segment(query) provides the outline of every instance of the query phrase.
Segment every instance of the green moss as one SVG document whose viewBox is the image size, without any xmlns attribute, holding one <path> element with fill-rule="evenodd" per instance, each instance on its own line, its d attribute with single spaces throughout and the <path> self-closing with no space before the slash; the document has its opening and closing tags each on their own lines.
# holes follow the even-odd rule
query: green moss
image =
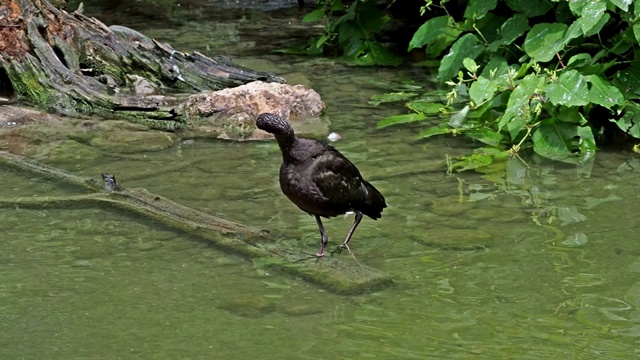
<svg viewBox="0 0 640 360">
<path fill-rule="evenodd" d="M 231 116 L 231 117 L 223 121 L 221 125 L 224 131 L 228 138 L 236 140 L 246 139 L 250 138 L 253 134 L 256 128 L 254 120 L 248 117 L 239 119 L 235 116 Z"/>
<path fill-rule="evenodd" d="M 38 73 L 32 72 L 26 72 L 18 74 L 14 73 L 9 73 L 8 75 L 13 85 L 16 92 L 21 96 L 26 97 L 38 105 L 45 107 L 51 103 L 52 92 L 41 84 Z"/>
<path fill-rule="evenodd" d="M 140 113 L 132 112 L 127 112 L 124 111 L 116 113 L 121 117 L 126 119 L 131 122 L 144 125 L 152 129 L 169 131 L 173 131 L 180 130 L 186 128 L 187 124 L 186 122 L 179 120 L 162 120 L 150 118 L 149 117 L 154 117 L 162 118 L 163 117 L 170 117 L 171 113 L 170 115 L 168 112 L 158 111 L 152 113 L 148 113 L 148 117 L 143 117 L 138 114 Z"/>
</svg>

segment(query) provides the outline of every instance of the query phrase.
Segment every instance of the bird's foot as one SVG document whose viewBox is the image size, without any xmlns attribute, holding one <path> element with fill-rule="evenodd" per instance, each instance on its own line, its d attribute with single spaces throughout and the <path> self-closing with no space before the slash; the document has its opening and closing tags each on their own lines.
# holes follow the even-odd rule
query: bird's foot
<svg viewBox="0 0 640 360">
<path fill-rule="evenodd" d="M 293 262 L 294 263 L 299 263 L 305 261 L 314 259 L 317 261 L 319 261 L 323 256 L 324 258 L 324 254 L 317 254 L 305 253 L 303 254 L 308 255 L 307 257 L 299 259 Z"/>
<path fill-rule="evenodd" d="M 333 255 L 336 253 L 340 254 L 341 253 L 343 249 L 347 249 L 348 253 L 351 255 L 354 260 L 357 260 L 355 256 L 348 245 L 347 243 L 339 245 L 333 252 L 332 250 L 331 254 Z"/>
</svg>

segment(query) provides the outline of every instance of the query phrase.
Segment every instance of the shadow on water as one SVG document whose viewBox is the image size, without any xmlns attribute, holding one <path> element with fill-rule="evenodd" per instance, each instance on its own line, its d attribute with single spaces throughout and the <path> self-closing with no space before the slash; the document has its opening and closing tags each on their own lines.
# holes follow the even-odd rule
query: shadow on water
<svg viewBox="0 0 640 360">
<path fill-rule="evenodd" d="M 327 102 L 326 118 L 343 138 L 336 144 L 385 195 L 389 206 L 379 221 L 364 220 L 351 243 L 359 261 L 392 274 L 397 284 L 390 289 L 354 296 L 337 296 L 304 281 L 265 270 L 261 263 L 249 261 L 143 219 L 104 209 L 46 210 L 0 209 L 3 249 L 0 253 L 0 359 L 214 358 L 331 359 L 554 358 L 634 359 L 640 353 L 640 251 L 637 245 L 639 227 L 635 209 L 639 199 L 640 159 L 628 154 L 599 152 L 591 170 L 530 160 L 527 167 L 514 158 L 497 173 L 446 175 L 445 156 L 464 154 L 470 148 L 463 139 L 443 138 L 413 143 L 413 128 L 374 129 L 377 119 L 403 110 L 399 107 L 373 107 L 366 104 L 371 95 L 385 91 L 374 84 L 412 78 L 425 81 L 420 69 L 359 69 L 310 58 L 247 55 L 243 48 L 238 61 L 257 64 L 291 79 L 305 77 Z M 245 223 L 269 228 L 312 252 L 320 241 L 313 218 L 303 214 L 280 193 L 276 179 L 281 157 L 276 142 L 243 143 L 186 140 L 166 150 L 130 154 L 98 153 L 81 161 L 48 159 L 56 165 L 83 176 L 115 173 L 123 186 L 142 187 L 203 211 L 224 215 Z M 1 171 L 1 197 L 29 196 L 68 191 L 47 180 Z M 341 240 L 352 222 L 351 217 L 325 221 L 332 245 Z M 288 21 L 295 22 L 300 15 L 293 12 Z M 237 23 L 238 37 L 242 38 L 242 23 Z M 180 48 L 181 37 L 170 39 Z"/>
</svg>

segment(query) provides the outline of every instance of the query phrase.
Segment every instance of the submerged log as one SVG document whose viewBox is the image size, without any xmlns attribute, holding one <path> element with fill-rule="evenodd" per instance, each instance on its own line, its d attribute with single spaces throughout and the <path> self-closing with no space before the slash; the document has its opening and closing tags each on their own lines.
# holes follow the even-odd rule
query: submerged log
<svg viewBox="0 0 640 360">
<path fill-rule="evenodd" d="M 202 212 L 182 205 L 162 196 L 151 193 L 144 189 L 123 189 L 116 185 L 113 179 L 105 176 L 106 183 L 102 180 L 77 176 L 64 171 L 12 153 L 0 151 L 0 165 L 42 175 L 92 192 L 88 194 L 54 197 L 32 197 L 8 199 L 0 199 L 0 207 L 17 207 L 41 209 L 51 207 L 75 208 L 109 206 L 131 213 L 137 214 L 211 242 L 224 249 L 230 250 L 259 261 L 266 266 L 315 282 L 328 289 L 340 293 L 357 293 L 390 285 L 392 281 L 389 275 L 367 266 L 363 265 L 347 256 L 330 256 L 317 261 L 299 261 L 310 256 L 299 249 L 293 248 L 284 241 L 280 241 L 268 231 Z"/>
<path fill-rule="evenodd" d="M 108 27 L 96 19 L 88 17 L 77 11 L 71 13 L 58 9 L 45 0 L 3 0 L 0 6 L 0 85 L 3 95 L 9 93 L 28 100 L 43 108 L 63 114 L 92 114 L 112 117 L 117 116 L 136 120 L 156 128 L 174 129 L 183 126 L 186 122 L 181 100 L 177 97 L 165 94 L 151 94 L 145 89 L 168 89 L 174 92 L 189 93 L 233 87 L 259 80 L 269 82 L 284 83 L 283 79 L 270 73 L 258 72 L 235 65 L 228 59 L 221 57 L 209 58 L 197 52 L 190 54 L 178 52 L 166 44 L 162 44 L 135 31 L 121 26 Z"/>
</svg>

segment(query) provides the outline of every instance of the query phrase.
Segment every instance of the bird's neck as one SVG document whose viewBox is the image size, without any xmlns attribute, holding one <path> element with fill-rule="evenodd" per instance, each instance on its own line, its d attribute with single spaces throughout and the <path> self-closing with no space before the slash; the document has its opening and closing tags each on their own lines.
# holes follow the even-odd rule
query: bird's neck
<svg viewBox="0 0 640 360">
<path fill-rule="evenodd" d="M 284 161 L 289 161 L 295 158 L 295 144 L 297 140 L 293 134 L 289 133 L 278 133 L 274 134 L 277 141 L 281 150 L 282 155 Z"/>
</svg>

